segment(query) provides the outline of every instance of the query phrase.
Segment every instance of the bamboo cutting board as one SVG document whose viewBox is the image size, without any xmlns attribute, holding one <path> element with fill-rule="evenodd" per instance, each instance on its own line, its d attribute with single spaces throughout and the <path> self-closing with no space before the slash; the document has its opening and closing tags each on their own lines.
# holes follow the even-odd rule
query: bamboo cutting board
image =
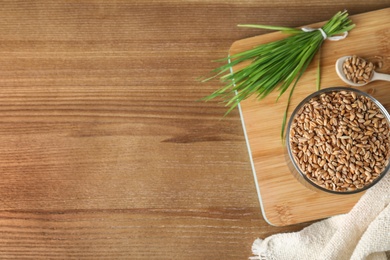
<svg viewBox="0 0 390 260">
<path fill-rule="evenodd" d="M 347 195 L 333 195 L 311 191 L 296 180 L 290 172 L 286 163 L 285 154 L 285 147 L 282 143 L 280 135 L 283 115 L 285 109 L 288 93 L 276 102 L 277 92 L 258 102 L 254 97 L 240 103 L 240 112 L 252 165 L 255 181 L 264 218 L 272 225 L 281 226 L 310 221 L 348 212 L 363 194 Z M 352 20 L 357 26 L 351 31 L 346 39 L 337 42 L 325 41 L 321 53 L 321 87 L 347 86 L 338 77 L 335 71 L 334 65 L 337 59 L 342 56 L 355 54 L 369 60 L 382 64 L 382 68 L 376 71 L 390 73 L 390 46 L 389 42 L 390 34 L 390 8 L 352 16 Z M 313 62 L 301 79 L 295 89 L 291 103 L 289 117 L 297 103 L 316 90 L 316 62 Z M 287 36 L 277 32 L 241 40 L 232 44 L 229 54 L 234 54 L 241 51 L 246 50 L 260 44 L 279 39 Z M 390 111 L 390 83 L 381 81 L 370 84 L 360 89 L 371 94 L 381 102 Z M 316 29 L 325 23 L 308 25 Z"/>
</svg>

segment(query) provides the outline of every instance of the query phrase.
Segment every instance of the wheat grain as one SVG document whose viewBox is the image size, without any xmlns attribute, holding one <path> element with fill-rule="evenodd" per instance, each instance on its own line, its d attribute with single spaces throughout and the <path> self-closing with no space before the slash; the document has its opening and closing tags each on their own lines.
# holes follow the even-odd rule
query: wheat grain
<svg viewBox="0 0 390 260">
<path fill-rule="evenodd" d="M 353 91 L 331 91 L 312 98 L 302 107 L 294 118 L 289 131 L 289 142 L 292 150 L 293 158 L 301 170 L 316 184 L 326 189 L 341 192 L 360 190 L 383 174 L 389 162 L 390 148 L 390 129 L 388 120 L 377 105 L 364 95 L 358 94 Z M 355 57 L 355 64 L 352 59 L 346 70 L 358 65 L 360 76 L 364 74 L 368 68 L 373 68 L 370 64 Z"/>
</svg>

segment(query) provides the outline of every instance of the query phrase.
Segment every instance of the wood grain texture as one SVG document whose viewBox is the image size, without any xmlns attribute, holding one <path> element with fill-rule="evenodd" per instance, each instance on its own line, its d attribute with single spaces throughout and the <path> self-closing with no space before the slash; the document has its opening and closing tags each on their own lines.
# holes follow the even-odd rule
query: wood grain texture
<svg viewBox="0 0 390 260">
<path fill-rule="evenodd" d="M 251 255 L 250 249 L 253 239 L 283 232 L 300 230 L 309 223 L 280 228 L 270 226 L 262 219 L 238 110 L 220 121 L 226 109 L 216 101 L 205 103 L 195 101 L 221 86 L 218 81 L 200 85 L 195 78 L 206 74 L 217 65 L 209 61 L 225 56 L 233 41 L 265 33 L 265 31 L 236 28 L 237 23 L 262 23 L 296 26 L 326 20 L 337 11 L 347 8 L 352 15 L 388 7 L 388 1 L 311 1 L 308 6 L 305 1 L 176 1 L 172 0 L 150 1 L 91 1 L 2 1 L 0 8 L 0 156 L 0 259 L 245 259 Z"/>
<path fill-rule="evenodd" d="M 255 174 L 259 189 L 259 197 L 265 217 L 269 223 L 279 226 L 288 225 L 310 221 L 348 212 L 359 199 L 363 193 L 351 195 L 336 195 L 310 190 L 299 182 L 293 175 L 299 175 L 288 162 L 286 147 L 282 142 L 280 137 L 283 117 L 286 107 L 288 94 L 285 95 L 276 103 L 278 92 L 275 92 L 260 102 L 252 97 L 240 103 Z M 378 72 L 390 73 L 390 44 L 388 40 L 390 35 L 390 8 L 380 10 L 357 15 L 350 17 L 356 25 L 345 40 L 337 42 L 325 42 L 321 51 L 321 88 L 341 86 L 347 86 L 338 77 L 335 71 L 335 62 L 340 57 L 350 55 L 357 55 L 377 64 L 382 64 Z M 306 97 L 316 91 L 316 80 L 317 70 L 316 61 L 307 70 L 296 86 L 291 102 L 288 118 L 296 106 Z M 281 33 L 272 33 L 265 35 L 240 40 L 234 43 L 231 48 L 232 55 L 265 42 L 272 41 L 281 37 L 286 37 Z M 371 94 L 390 111 L 389 83 L 384 81 L 376 81 L 360 89 Z M 320 27 L 322 23 L 308 26 L 314 28 Z"/>
</svg>

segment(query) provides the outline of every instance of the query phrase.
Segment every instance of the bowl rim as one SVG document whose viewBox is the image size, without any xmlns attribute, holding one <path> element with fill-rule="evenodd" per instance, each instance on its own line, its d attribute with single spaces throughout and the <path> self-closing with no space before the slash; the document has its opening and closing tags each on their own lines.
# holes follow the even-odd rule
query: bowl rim
<svg viewBox="0 0 390 260">
<path fill-rule="evenodd" d="M 312 181 L 302 172 L 294 158 L 292 154 L 290 140 L 290 132 L 291 126 L 296 115 L 303 105 L 307 103 L 311 99 L 324 93 L 338 91 L 338 92 L 345 91 L 354 92 L 360 95 L 362 95 L 368 98 L 375 103 L 381 111 L 387 120 L 390 128 L 390 114 L 382 104 L 376 99 L 371 95 L 365 92 L 352 87 L 334 87 L 328 87 L 314 92 L 303 99 L 296 107 L 293 111 L 290 117 L 287 125 L 286 138 L 287 152 L 290 160 L 294 168 L 304 180 L 316 189 L 318 189 L 327 193 L 341 195 L 346 195 L 359 193 L 367 190 L 376 184 L 389 172 L 390 168 L 390 162 L 382 172 L 373 182 L 368 185 L 366 185 L 362 188 L 351 191 L 336 191 L 327 189 L 316 184 Z M 390 155 L 388 159 L 390 161 Z"/>
</svg>

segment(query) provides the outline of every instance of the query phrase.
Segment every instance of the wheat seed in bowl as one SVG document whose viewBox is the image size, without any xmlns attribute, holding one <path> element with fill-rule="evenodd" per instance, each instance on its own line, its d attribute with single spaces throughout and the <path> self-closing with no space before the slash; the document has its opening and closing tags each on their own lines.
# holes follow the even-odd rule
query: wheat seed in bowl
<svg viewBox="0 0 390 260">
<path fill-rule="evenodd" d="M 296 167 L 305 178 L 321 189 L 337 193 L 353 193 L 368 188 L 374 184 L 385 174 L 389 167 L 390 143 L 390 136 L 388 114 L 382 111 L 378 102 L 365 93 L 345 88 L 341 90 L 325 91 L 308 99 L 294 114 L 289 126 L 288 145 Z"/>
</svg>

